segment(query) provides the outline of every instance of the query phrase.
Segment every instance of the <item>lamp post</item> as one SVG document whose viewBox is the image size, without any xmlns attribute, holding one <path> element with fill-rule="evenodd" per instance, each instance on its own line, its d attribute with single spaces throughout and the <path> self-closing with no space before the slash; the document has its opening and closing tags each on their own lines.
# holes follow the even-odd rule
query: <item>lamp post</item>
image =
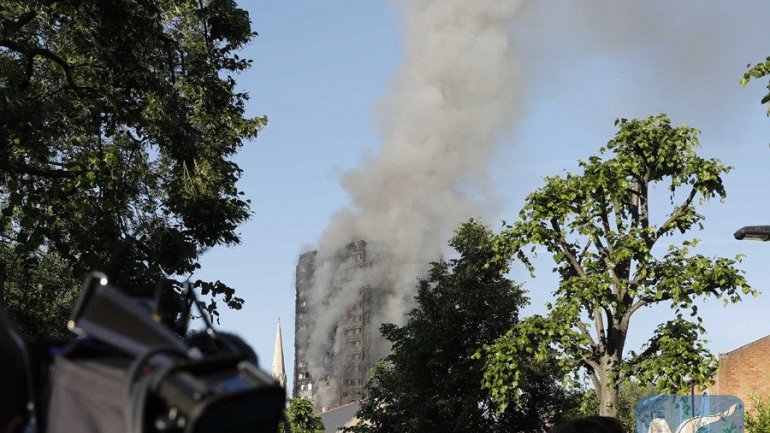
<svg viewBox="0 0 770 433">
<path fill-rule="evenodd" d="M 695 418 L 694 402 L 695 386 L 697 385 L 697 381 L 693 379 L 688 382 L 688 384 L 690 388 L 690 402 L 691 418 Z"/>
<path fill-rule="evenodd" d="M 733 234 L 736 240 L 753 240 L 766 241 L 770 240 L 770 225 L 760 225 L 758 226 L 746 226 L 741 228 Z"/>
</svg>

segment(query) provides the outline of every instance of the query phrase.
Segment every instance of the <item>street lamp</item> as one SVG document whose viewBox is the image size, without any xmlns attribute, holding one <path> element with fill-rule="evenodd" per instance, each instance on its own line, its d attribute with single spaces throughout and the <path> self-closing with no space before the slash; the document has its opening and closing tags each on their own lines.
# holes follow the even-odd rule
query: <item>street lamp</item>
<svg viewBox="0 0 770 433">
<path fill-rule="evenodd" d="M 741 228 L 733 234 L 736 240 L 753 240 L 766 241 L 770 240 L 770 225 L 762 225 L 760 226 L 746 226 Z"/>
<path fill-rule="evenodd" d="M 690 388 L 690 402 L 691 418 L 694 418 L 695 416 L 694 400 L 695 388 L 697 384 L 697 380 L 691 379 L 688 383 L 688 384 Z"/>
</svg>

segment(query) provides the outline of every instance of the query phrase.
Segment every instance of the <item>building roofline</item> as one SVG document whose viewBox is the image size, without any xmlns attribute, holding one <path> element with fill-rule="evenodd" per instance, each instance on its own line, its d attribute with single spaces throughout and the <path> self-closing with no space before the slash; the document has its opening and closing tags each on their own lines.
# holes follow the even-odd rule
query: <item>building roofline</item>
<svg viewBox="0 0 770 433">
<path fill-rule="evenodd" d="M 347 407 L 352 405 L 361 404 L 361 401 L 353 401 L 340 406 L 337 406 L 328 410 L 321 412 L 316 413 L 315 415 L 327 414 Z"/>
<path fill-rule="evenodd" d="M 723 353 L 719 353 L 719 356 L 729 356 L 737 352 L 742 351 L 749 348 L 750 347 L 755 345 L 762 341 L 766 340 L 770 340 L 770 335 L 769 335 L 762 337 L 750 342 L 736 348 L 728 352 Z"/>
</svg>

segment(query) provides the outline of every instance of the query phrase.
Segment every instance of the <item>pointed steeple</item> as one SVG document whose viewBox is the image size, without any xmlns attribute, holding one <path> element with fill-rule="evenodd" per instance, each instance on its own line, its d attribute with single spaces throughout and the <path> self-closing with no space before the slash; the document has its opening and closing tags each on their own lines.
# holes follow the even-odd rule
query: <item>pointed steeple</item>
<svg viewBox="0 0 770 433">
<path fill-rule="evenodd" d="M 282 335 L 281 330 L 280 319 L 279 317 L 274 350 L 274 355 L 272 365 L 272 376 L 284 389 L 286 385 L 286 378 L 282 342 Z"/>
</svg>

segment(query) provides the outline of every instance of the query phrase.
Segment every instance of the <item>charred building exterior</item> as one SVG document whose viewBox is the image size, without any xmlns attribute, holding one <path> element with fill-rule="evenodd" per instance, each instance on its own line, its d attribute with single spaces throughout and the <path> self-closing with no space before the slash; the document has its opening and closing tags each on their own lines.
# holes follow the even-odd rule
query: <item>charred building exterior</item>
<svg viewBox="0 0 770 433">
<path fill-rule="evenodd" d="M 357 295 L 357 299 L 350 300 L 345 316 L 337 319 L 336 342 L 337 349 L 333 354 L 330 349 L 325 362 L 333 364 L 329 369 L 332 373 L 325 377 L 312 377 L 309 371 L 308 351 L 312 327 L 319 312 L 311 304 L 308 299 L 313 288 L 313 276 L 315 271 L 317 251 L 309 251 L 300 256 L 296 270 L 295 343 L 295 356 L 293 390 L 293 396 L 309 398 L 314 401 L 319 411 L 329 410 L 361 399 L 368 372 L 371 367 L 367 352 L 367 338 L 370 321 L 370 292 L 368 287 L 361 287 Z M 345 250 L 348 261 L 356 268 L 362 269 L 367 266 L 366 244 L 363 240 L 348 244 Z M 316 398 L 319 394 L 325 395 L 323 403 Z M 331 342 L 335 336 L 329 335 Z"/>
</svg>

